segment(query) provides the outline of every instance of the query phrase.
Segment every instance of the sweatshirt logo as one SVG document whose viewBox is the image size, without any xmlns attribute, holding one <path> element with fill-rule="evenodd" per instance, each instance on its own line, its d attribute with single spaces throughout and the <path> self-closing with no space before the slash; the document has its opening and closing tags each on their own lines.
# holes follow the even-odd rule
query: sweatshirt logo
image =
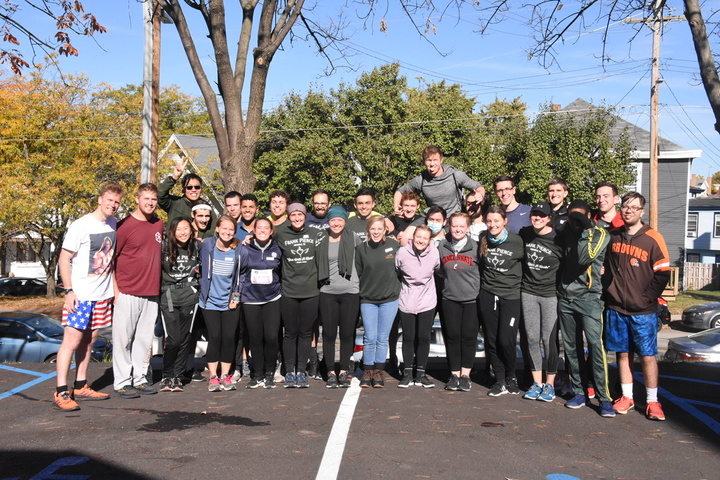
<svg viewBox="0 0 720 480">
<path fill-rule="evenodd" d="M 612 243 L 612 253 L 626 254 L 632 257 L 635 257 L 636 262 L 638 260 L 643 262 L 647 262 L 649 257 L 649 253 L 643 249 L 636 246 L 625 243 Z"/>
<path fill-rule="evenodd" d="M 504 260 L 502 260 L 498 257 L 496 256 L 492 256 L 488 258 L 489 264 L 490 262 L 493 266 L 497 268 L 500 265 L 504 264 Z"/>
<path fill-rule="evenodd" d="M 309 248 L 303 248 L 302 246 L 298 246 L 296 249 L 292 249 L 291 252 L 296 256 L 301 256 L 309 252 Z"/>
<path fill-rule="evenodd" d="M 630 259 L 630 265 L 633 267 L 639 267 L 640 265 L 640 263 L 638 259 L 633 257 L 633 258 Z"/>
<path fill-rule="evenodd" d="M 541 256 L 536 253 L 538 252 L 533 252 L 532 254 L 527 257 L 535 263 L 540 262 L 544 259 L 544 256 Z"/>
</svg>

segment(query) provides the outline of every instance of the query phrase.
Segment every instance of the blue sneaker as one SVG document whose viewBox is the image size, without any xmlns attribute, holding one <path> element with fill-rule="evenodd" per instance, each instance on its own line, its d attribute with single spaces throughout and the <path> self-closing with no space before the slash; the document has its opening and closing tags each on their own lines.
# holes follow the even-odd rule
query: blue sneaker
<svg viewBox="0 0 720 480">
<path fill-rule="evenodd" d="M 600 404 L 600 414 L 602 417 L 613 418 L 616 416 L 616 413 L 611 402 L 607 401 L 601 401 Z"/>
<path fill-rule="evenodd" d="M 542 386 L 536 382 L 534 382 L 530 388 L 531 389 L 527 390 L 523 396 L 524 399 L 534 400 L 538 399 L 539 396 L 542 391 Z"/>
<path fill-rule="evenodd" d="M 303 372 L 299 372 L 301 373 L 297 373 L 295 383 L 297 388 L 309 388 L 310 384 L 309 383 L 307 375 Z"/>
<path fill-rule="evenodd" d="M 538 400 L 546 402 L 552 402 L 555 398 L 555 390 L 552 384 L 547 383 L 543 384 L 541 393 L 538 396 Z"/>
<path fill-rule="evenodd" d="M 289 372 L 285 374 L 284 388 L 294 388 L 297 386 L 295 374 Z"/>
<path fill-rule="evenodd" d="M 583 394 L 578 394 L 573 397 L 565 403 L 565 407 L 573 409 L 578 409 L 585 406 L 586 400 L 586 396 Z"/>
</svg>

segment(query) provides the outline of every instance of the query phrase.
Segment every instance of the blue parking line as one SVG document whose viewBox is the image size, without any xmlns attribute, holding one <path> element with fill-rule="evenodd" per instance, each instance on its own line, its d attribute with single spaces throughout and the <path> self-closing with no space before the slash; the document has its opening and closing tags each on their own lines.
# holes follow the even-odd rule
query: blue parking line
<svg viewBox="0 0 720 480">
<path fill-rule="evenodd" d="M 694 405 L 709 407 L 714 408 L 720 408 L 720 404 L 707 402 L 696 400 L 688 400 L 687 402 Z"/>
<path fill-rule="evenodd" d="M 0 365 L 0 369 L 9 370 L 39 377 L 8 391 L 0 394 L 0 400 L 2 400 L 13 395 L 21 392 L 36 385 L 52 378 L 56 377 L 57 373 L 55 372 L 45 374 L 17 368 Z M 74 363 L 70 367 L 70 371 L 76 367 Z"/>
<path fill-rule="evenodd" d="M 716 382 L 708 381 L 704 380 L 694 379 L 683 377 L 674 376 L 660 375 L 660 378 L 664 378 L 676 380 L 687 381 L 696 383 L 700 383 L 712 385 L 716 385 L 716 386 L 720 385 L 720 382 Z"/>
<path fill-rule="evenodd" d="M 694 407 L 693 404 L 701 404 L 698 402 L 679 397 L 659 386 L 658 391 L 658 395 L 662 396 L 702 422 L 716 434 L 720 436 L 720 423 L 708 415 Z M 634 372 L 634 379 L 645 386 L 642 373 Z"/>
<path fill-rule="evenodd" d="M 36 372 L 32 371 L 4 365 L 0 365 L 0 369 L 3 369 L 25 374 L 37 376 L 41 376 L 45 375 L 44 373 Z"/>
</svg>

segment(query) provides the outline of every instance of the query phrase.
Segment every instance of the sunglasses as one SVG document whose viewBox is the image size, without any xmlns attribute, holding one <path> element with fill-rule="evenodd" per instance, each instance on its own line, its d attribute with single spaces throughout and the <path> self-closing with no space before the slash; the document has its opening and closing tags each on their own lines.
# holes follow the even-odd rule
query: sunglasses
<svg viewBox="0 0 720 480">
<path fill-rule="evenodd" d="M 185 187 L 187 191 L 188 190 L 201 190 L 202 188 L 202 186 L 200 185 L 189 185 Z"/>
</svg>

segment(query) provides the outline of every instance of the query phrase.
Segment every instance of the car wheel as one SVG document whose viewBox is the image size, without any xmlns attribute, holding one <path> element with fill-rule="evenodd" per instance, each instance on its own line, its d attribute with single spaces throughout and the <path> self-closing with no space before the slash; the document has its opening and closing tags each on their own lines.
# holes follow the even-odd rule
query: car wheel
<svg viewBox="0 0 720 480">
<path fill-rule="evenodd" d="M 718 316 L 713 317 L 709 323 L 709 327 L 707 328 L 720 328 L 720 315 L 716 315 Z"/>
<path fill-rule="evenodd" d="M 43 361 L 46 363 L 56 363 L 57 361 L 57 355 L 55 354 L 53 354 L 49 356 Z"/>
</svg>

